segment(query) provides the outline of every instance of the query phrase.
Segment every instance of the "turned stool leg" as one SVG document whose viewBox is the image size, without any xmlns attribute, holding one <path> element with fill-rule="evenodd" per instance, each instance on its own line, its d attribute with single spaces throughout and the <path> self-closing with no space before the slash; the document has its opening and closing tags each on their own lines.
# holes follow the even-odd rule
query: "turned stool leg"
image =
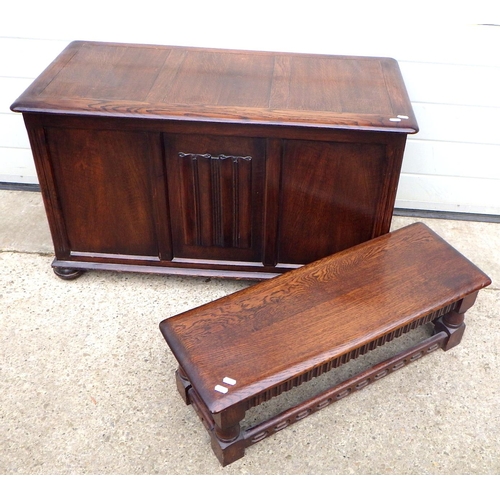
<svg viewBox="0 0 500 500">
<path fill-rule="evenodd" d="M 240 423 L 243 419 L 245 415 L 245 411 L 242 405 L 237 405 L 217 414 L 213 414 L 214 424 L 214 429 L 211 435 L 212 439 L 211 441 L 212 449 L 223 466 L 225 466 L 243 457 L 245 448 L 244 440 L 241 437 L 241 432 Z"/>
<path fill-rule="evenodd" d="M 447 351 L 461 342 L 466 326 L 464 322 L 465 313 L 474 303 L 477 296 L 477 291 L 459 301 L 454 309 L 450 311 L 435 322 L 435 327 L 434 332 L 438 333 L 443 331 L 447 333 L 448 337 L 447 343 L 443 346 L 443 350 Z"/>
<path fill-rule="evenodd" d="M 191 403 L 188 393 L 189 389 L 191 388 L 191 384 L 183 368 L 179 364 L 178 370 L 175 372 L 177 389 L 185 403 L 188 405 Z"/>
</svg>

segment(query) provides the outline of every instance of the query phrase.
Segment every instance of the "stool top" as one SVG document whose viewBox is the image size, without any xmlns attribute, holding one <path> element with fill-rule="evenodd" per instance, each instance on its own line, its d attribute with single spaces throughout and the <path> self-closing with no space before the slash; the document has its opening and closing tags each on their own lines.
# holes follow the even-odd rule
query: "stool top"
<svg viewBox="0 0 500 500">
<path fill-rule="evenodd" d="M 198 393 L 213 414 L 249 399 L 385 335 L 400 327 L 454 302 L 490 284 L 491 280 L 478 268 L 424 224 L 416 223 L 243 290 L 163 321 L 159 326 L 170 348 Z"/>
</svg>

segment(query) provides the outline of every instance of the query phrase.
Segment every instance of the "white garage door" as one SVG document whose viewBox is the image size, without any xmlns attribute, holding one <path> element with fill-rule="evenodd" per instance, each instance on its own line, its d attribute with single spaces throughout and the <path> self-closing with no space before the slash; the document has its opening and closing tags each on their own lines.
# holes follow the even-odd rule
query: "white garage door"
<svg viewBox="0 0 500 500">
<path fill-rule="evenodd" d="M 10 104 L 67 44 L 75 39 L 302 52 L 384 56 L 393 57 L 399 61 L 421 130 L 408 140 L 396 204 L 398 208 L 500 215 L 500 6 L 500 2 L 418 2 L 401 9 L 401 2 L 389 0 L 354 2 L 340 8 L 335 3 L 313 0 L 306 2 L 273 2 L 256 0 L 243 7 L 235 1 L 189 2 L 171 2 L 144 0 L 139 3 L 86 2 L 76 14 L 62 1 L 29 2 L 21 0 L 0 9 L 0 182 L 36 184 L 37 180 L 22 117 L 9 111 Z"/>
</svg>

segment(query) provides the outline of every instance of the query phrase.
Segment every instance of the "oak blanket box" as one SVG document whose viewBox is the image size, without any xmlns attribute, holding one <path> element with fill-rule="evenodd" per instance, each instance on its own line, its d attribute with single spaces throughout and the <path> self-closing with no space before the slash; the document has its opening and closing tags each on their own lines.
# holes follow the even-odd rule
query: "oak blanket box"
<svg viewBox="0 0 500 500">
<path fill-rule="evenodd" d="M 419 131 L 397 62 L 393 59 L 228 50 L 76 41 L 70 44 L 10 107 L 24 115 L 55 250 L 54 271 L 65 280 L 79 276 L 83 270 L 93 269 L 266 279 L 388 232 L 390 225 L 407 135 Z"/>
<path fill-rule="evenodd" d="M 191 403 L 209 431 L 213 450 L 224 466 L 244 456 L 245 448 L 296 422 L 439 348 L 447 350 L 460 343 L 465 328 L 464 312 L 473 305 L 479 290 L 492 281 L 473 264 L 423 224 L 417 223 L 349 249 L 163 321 L 160 325 L 161 332 L 180 365 L 176 374 L 178 390 L 187 404 Z M 247 410 L 327 372 L 400 336 L 419 326 L 434 322 L 433 335 L 387 359 L 253 427 L 243 430 L 240 425 Z"/>
</svg>

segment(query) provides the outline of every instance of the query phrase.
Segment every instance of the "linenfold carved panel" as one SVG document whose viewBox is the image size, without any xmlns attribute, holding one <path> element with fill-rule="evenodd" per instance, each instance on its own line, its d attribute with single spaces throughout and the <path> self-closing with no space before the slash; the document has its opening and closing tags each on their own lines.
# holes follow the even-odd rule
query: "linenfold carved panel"
<svg viewBox="0 0 500 500">
<path fill-rule="evenodd" d="M 206 247 L 239 248 L 250 248 L 252 232 L 251 221 L 247 214 L 251 213 L 252 183 L 252 156 L 217 155 L 179 152 L 178 156 L 183 160 L 181 173 L 185 196 L 185 213 L 191 214 L 185 227 L 185 244 Z"/>
<path fill-rule="evenodd" d="M 209 265 L 214 261 L 230 267 L 235 260 L 238 265 L 260 266 L 262 261 L 262 237 L 265 157 L 265 142 L 260 139 L 192 134 L 164 135 L 166 173 L 168 180 L 169 212 L 173 245 L 173 258 L 178 262 L 195 263 L 200 266 Z"/>
</svg>

